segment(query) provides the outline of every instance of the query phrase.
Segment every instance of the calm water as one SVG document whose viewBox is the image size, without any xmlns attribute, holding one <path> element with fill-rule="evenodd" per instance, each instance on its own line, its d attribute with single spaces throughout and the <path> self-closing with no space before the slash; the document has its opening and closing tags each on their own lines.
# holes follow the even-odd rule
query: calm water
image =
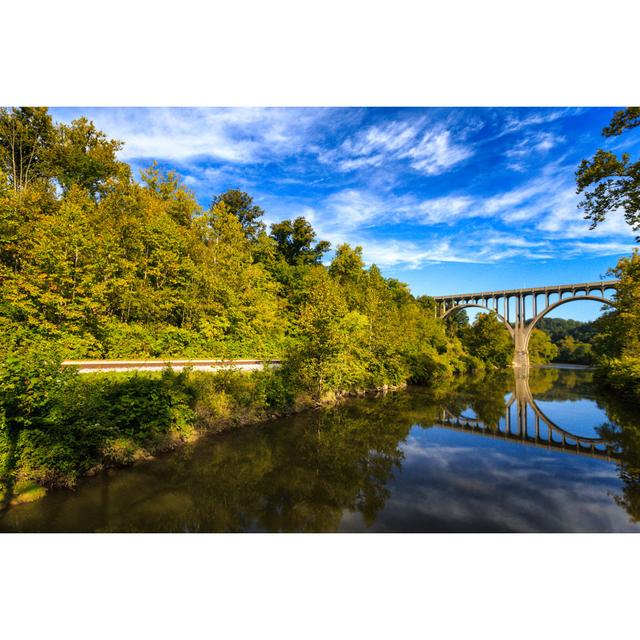
<svg viewBox="0 0 640 640">
<path fill-rule="evenodd" d="M 589 370 L 534 369 L 528 378 L 509 373 L 482 379 L 467 379 L 433 390 L 414 388 L 384 397 L 353 400 L 341 406 L 201 440 L 156 460 L 82 481 L 75 491 L 54 491 L 38 502 L 14 507 L 0 517 L 0 531 L 79 532 L 83 531 L 200 532 L 282 531 L 291 532 L 599 532 L 640 530 L 640 420 L 637 410 L 598 395 Z"/>
</svg>

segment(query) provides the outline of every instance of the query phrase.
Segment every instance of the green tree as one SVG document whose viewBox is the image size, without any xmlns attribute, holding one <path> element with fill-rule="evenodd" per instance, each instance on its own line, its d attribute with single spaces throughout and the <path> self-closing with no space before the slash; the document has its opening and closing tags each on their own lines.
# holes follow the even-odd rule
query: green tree
<svg viewBox="0 0 640 640">
<path fill-rule="evenodd" d="M 304 217 L 299 217 L 294 220 L 285 220 L 271 225 L 271 237 L 275 240 L 278 252 L 289 265 L 300 265 L 317 264 L 321 261 L 323 254 L 329 250 L 331 244 L 326 241 L 315 242 L 316 234 L 311 225 Z"/>
<path fill-rule="evenodd" d="M 488 314 L 482 313 L 478 314 L 474 323 L 465 332 L 463 342 L 470 354 L 486 365 L 497 368 L 509 366 L 513 358 L 513 342 L 504 324 L 500 321 L 494 312 Z"/>
<path fill-rule="evenodd" d="M 357 284 L 363 275 L 364 269 L 364 262 L 362 258 L 362 247 L 358 246 L 353 249 L 349 244 L 345 243 L 338 246 L 334 257 L 329 267 L 329 273 L 341 283 Z"/>
<path fill-rule="evenodd" d="M 48 154 L 55 133 L 52 120 L 46 107 L 21 107 L 9 109 L 0 108 L 0 167 L 9 178 L 11 185 L 16 192 L 20 192 L 38 179 L 47 178 L 50 174 L 50 168 Z"/>
<path fill-rule="evenodd" d="M 73 121 L 70 125 L 61 124 L 57 128 L 48 153 L 51 172 L 66 193 L 74 185 L 84 188 L 94 197 L 102 193 L 109 179 L 114 179 L 120 176 L 127 179 L 129 175 L 129 167 L 117 160 L 116 154 L 123 146 L 122 142 L 108 139 L 105 134 L 97 129 L 92 122 L 83 117 Z"/>
<path fill-rule="evenodd" d="M 446 319 L 447 330 L 448 330 L 450 334 L 460 337 L 462 337 L 470 324 L 469 317 L 466 309 L 459 309 L 453 311 Z"/>
<path fill-rule="evenodd" d="M 253 198 L 248 194 L 237 189 L 232 189 L 214 198 L 211 208 L 213 209 L 222 202 L 230 213 L 237 217 L 247 237 L 251 240 L 256 240 L 259 235 L 265 231 L 265 224 L 259 219 L 264 215 L 264 210 L 257 205 L 253 204 Z"/>
<path fill-rule="evenodd" d="M 621 394 L 632 400 L 640 401 L 640 317 L 640 255 L 636 249 L 631 256 L 621 258 L 611 272 L 619 281 L 616 287 L 615 307 L 614 311 L 603 315 L 597 322 L 599 333 L 594 340 L 593 347 L 596 354 L 600 378 Z"/>
<path fill-rule="evenodd" d="M 555 359 L 558 354 L 558 348 L 552 343 L 548 334 L 540 329 L 533 329 L 532 333 L 529 340 L 528 349 L 531 364 L 545 364 Z"/>
<path fill-rule="evenodd" d="M 319 400 L 329 391 L 342 391 L 365 386 L 367 376 L 366 363 L 366 341 L 367 317 L 356 311 L 349 311 L 346 301 L 339 287 L 328 275 L 324 268 L 318 268 L 309 274 L 307 284 L 308 298 L 301 308 L 296 322 L 297 336 L 296 344 L 288 367 L 296 371 L 302 383 Z"/>
<path fill-rule="evenodd" d="M 576 173 L 578 194 L 583 194 L 584 198 L 579 205 L 585 212 L 585 219 L 590 220 L 592 229 L 605 220 L 609 213 L 621 210 L 627 223 L 636 231 L 640 231 L 640 159 L 633 161 L 628 153 L 624 153 L 619 156 L 608 150 L 599 149 L 590 160 L 583 160 Z M 615 113 L 609 125 L 602 130 L 602 135 L 607 138 L 618 136 L 624 132 L 640 125 L 640 107 L 629 107 Z"/>
</svg>

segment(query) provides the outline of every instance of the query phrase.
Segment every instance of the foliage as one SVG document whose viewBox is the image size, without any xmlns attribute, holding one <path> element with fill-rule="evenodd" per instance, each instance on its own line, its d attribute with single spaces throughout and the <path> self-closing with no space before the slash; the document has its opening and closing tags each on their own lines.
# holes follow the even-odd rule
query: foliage
<svg viewBox="0 0 640 640">
<path fill-rule="evenodd" d="M 636 249 L 631 256 L 621 258 L 611 272 L 619 281 L 616 290 L 615 309 L 598 320 L 599 333 L 594 340 L 593 349 L 596 354 L 600 380 L 628 398 L 636 401 L 640 399 L 640 255 Z"/>
<path fill-rule="evenodd" d="M 513 359 L 513 342 L 507 329 L 494 312 L 487 313 L 481 313 L 477 315 L 474 324 L 463 330 L 463 344 L 469 353 L 481 363 L 491 368 L 502 368 L 510 365 Z"/>
<path fill-rule="evenodd" d="M 323 256 L 330 248 L 330 244 L 326 241 L 320 241 L 314 244 L 316 235 L 310 223 L 304 217 L 299 217 L 294 220 L 285 220 L 271 225 L 271 236 L 276 243 L 277 251 L 284 260 L 290 265 L 297 265 L 318 264 Z"/>
<path fill-rule="evenodd" d="M 590 160 L 583 160 L 576 173 L 577 185 L 577 192 L 584 194 L 584 199 L 579 205 L 585 210 L 585 218 L 591 221 L 592 229 L 605 220 L 610 212 L 621 210 L 627 223 L 636 231 L 640 231 L 640 159 L 633 162 L 627 152 L 619 156 L 610 151 L 599 149 Z M 608 127 L 603 128 L 602 135 L 607 138 L 617 136 L 640 125 L 640 107 L 630 107 L 615 113 Z"/>
<path fill-rule="evenodd" d="M 640 402 L 640 358 L 624 355 L 620 357 L 603 359 L 600 363 L 601 372 L 604 373 L 606 384 L 618 392 L 621 396 L 633 401 Z"/>
<path fill-rule="evenodd" d="M 595 322 L 587 322 L 570 319 L 545 317 L 538 321 L 536 327 L 548 334 L 554 344 L 558 344 L 562 339 L 570 336 L 577 342 L 590 343 L 598 330 Z"/>
<path fill-rule="evenodd" d="M 532 333 L 529 339 L 528 347 L 530 362 L 532 365 L 541 364 L 545 364 L 555 359 L 558 355 L 558 348 L 552 342 L 548 334 L 538 329 L 533 329 Z"/>
<path fill-rule="evenodd" d="M 173 171 L 163 171 L 154 163 L 135 180 L 129 166 L 116 158 L 124 143 L 109 138 L 84 117 L 67 124 L 54 123 L 46 108 L 0 109 L 0 385 L 2 481 L 8 487 L 16 478 L 48 484 L 73 484 L 77 476 L 98 465 L 132 460 L 192 434 L 195 424 L 222 425 L 248 421 L 341 395 L 414 382 L 429 384 L 472 367 L 509 365 L 508 349 L 496 332 L 488 352 L 482 350 L 483 321 L 469 329 L 471 349 L 436 316 L 432 299 L 413 296 L 406 284 L 383 276 L 375 265 L 365 266 L 361 247 L 339 246 L 328 268 L 321 263 L 330 246 L 303 217 L 275 222 L 267 234 L 261 209 L 247 193 L 234 189 L 214 197 L 211 206 L 205 210 Z M 58 366 L 63 359 L 136 357 L 282 358 L 280 370 L 247 376 L 225 374 L 214 380 L 196 375 L 78 377 Z"/>
<path fill-rule="evenodd" d="M 237 218 L 247 238 L 251 240 L 256 240 L 265 230 L 265 225 L 260 219 L 264 214 L 263 209 L 258 206 L 253 204 L 253 198 L 248 194 L 236 189 L 232 189 L 214 198 L 211 209 L 213 210 L 218 204 L 224 204 L 229 212 Z"/>
<path fill-rule="evenodd" d="M 578 342 L 571 336 L 567 336 L 560 341 L 557 346 L 557 355 L 553 360 L 562 363 L 588 365 L 594 363 L 594 356 L 592 346 L 588 343 Z"/>
</svg>

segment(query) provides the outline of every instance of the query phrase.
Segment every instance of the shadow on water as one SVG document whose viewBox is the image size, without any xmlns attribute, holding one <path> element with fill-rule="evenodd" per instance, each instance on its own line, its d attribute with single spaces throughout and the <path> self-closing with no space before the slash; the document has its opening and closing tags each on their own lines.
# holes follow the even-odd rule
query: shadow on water
<svg viewBox="0 0 640 640">
<path fill-rule="evenodd" d="M 590 371 L 532 369 L 527 377 L 509 372 L 448 382 L 432 389 L 411 388 L 406 392 L 350 401 L 339 406 L 204 439 L 158 459 L 82 481 L 75 491 L 54 491 L 38 502 L 17 506 L 0 515 L 0 531 L 288 531 L 292 532 L 367 531 L 525 531 L 632 530 L 640 515 L 640 425 L 629 408 L 597 394 Z M 564 424 L 576 402 L 584 402 L 596 419 L 605 418 L 588 433 L 572 433 Z M 544 412 L 553 408 L 553 418 Z"/>
</svg>

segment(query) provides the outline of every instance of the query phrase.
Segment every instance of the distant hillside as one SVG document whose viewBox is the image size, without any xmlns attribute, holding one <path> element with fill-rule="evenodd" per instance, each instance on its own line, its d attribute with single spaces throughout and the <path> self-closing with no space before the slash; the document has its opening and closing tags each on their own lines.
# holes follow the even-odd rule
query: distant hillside
<svg viewBox="0 0 640 640">
<path fill-rule="evenodd" d="M 553 318 L 544 318 L 539 321 L 536 328 L 543 330 L 550 336 L 552 343 L 558 347 L 558 356 L 554 358 L 554 362 L 573 364 L 592 364 L 594 360 L 591 343 L 597 332 L 596 322 L 583 322 L 569 319 Z"/>
<path fill-rule="evenodd" d="M 590 343 L 597 332 L 597 330 L 594 322 L 583 322 L 571 319 L 551 318 L 543 318 L 538 323 L 536 327 L 546 332 L 551 338 L 552 342 L 557 343 L 567 336 L 571 336 L 575 341 Z"/>
</svg>

